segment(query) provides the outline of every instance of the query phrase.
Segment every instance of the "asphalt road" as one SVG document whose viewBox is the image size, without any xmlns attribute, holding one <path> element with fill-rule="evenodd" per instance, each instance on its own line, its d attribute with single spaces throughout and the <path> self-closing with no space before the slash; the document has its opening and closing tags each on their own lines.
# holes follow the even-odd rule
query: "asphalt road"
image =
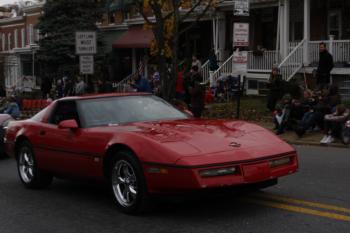
<svg viewBox="0 0 350 233">
<path fill-rule="evenodd" d="M 111 232 L 115 233 L 132 232 L 156 232 L 173 233 L 177 232 L 210 233 L 224 232 L 237 233 L 243 232 L 248 233 L 312 233 L 350 233 L 350 149 L 341 149 L 322 147 L 296 147 L 300 154 L 300 170 L 297 174 L 281 179 L 278 185 L 260 192 L 249 194 L 233 194 L 217 195 L 194 198 L 177 198 L 161 201 L 149 212 L 141 216 L 130 216 L 119 213 L 114 207 L 106 187 L 94 184 L 85 184 L 61 180 L 55 180 L 52 186 L 48 189 L 36 191 L 24 189 L 18 179 L 14 161 L 12 159 L 0 160 L 0 233 L 98 233 Z"/>
</svg>

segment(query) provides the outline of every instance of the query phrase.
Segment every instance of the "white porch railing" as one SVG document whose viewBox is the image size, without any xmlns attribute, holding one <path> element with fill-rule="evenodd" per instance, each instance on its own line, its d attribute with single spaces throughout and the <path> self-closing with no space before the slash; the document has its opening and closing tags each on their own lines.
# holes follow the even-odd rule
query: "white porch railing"
<svg viewBox="0 0 350 233">
<path fill-rule="evenodd" d="M 233 53 L 217 70 L 213 73 L 212 80 L 215 84 L 217 80 L 218 80 L 220 76 L 225 75 L 229 75 L 233 73 Z"/>
<path fill-rule="evenodd" d="M 249 51 L 248 54 L 248 62 L 247 66 L 248 72 L 269 72 L 272 70 L 273 66 L 279 64 L 281 60 L 280 57 L 279 53 L 276 51 L 265 51 L 260 55 L 254 55 L 254 51 Z"/>
<path fill-rule="evenodd" d="M 335 63 L 349 62 L 350 60 L 350 40 L 331 40 L 333 41 L 327 40 L 329 41 L 313 41 L 309 42 L 309 50 L 310 62 L 313 63 L 318 63 L 319 59 L 319 43 L 324 42 L 329 50 L 329 52 L 333 55 L 333 59 Z"/>
<path fill-rule="evenodd" d="M 205 83 L 209 81 L 210 77 L 209 61 L 208 59 L 202 66 L 201 69 L 201 74 L 203 78 L 203 83 Z"/>
<path fill-rule="evenodd" d="M 278 67 L 282 76 L 283 80 L 289 81 L 303 66 L 303 49 L 305 41 L 306 40 L 303 40 L 292 50 L 286 58 L 282 61 Z"/>
<path fill-rule="evenodd" d="M 318 63 L 319 59 L 319 44 L 322 42 L 326 44 L 327 48 L 329 48 L 329 41 L 310 41 L 309 44 L 309 58 L 310 64 L 317 63 Z"/>
<path fill-rule="evenodd" d="M 129 83 L 130 83 L 133 78 L 138 74 L 136 73 L 134 73 L 130 75 L 125 78 L 119 82 L 115 84 L 113 84 L 113 88 L 114 88 L 116 92 L 126 92 L 130 91 L 130 87 L 131 88 Z"/>
</svg>

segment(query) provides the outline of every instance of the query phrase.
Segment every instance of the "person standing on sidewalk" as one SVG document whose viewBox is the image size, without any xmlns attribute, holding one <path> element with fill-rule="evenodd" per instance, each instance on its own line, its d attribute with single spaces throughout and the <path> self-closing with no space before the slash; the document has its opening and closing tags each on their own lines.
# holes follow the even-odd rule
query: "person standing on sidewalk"
<svg viewBox="0 0 350 233">
<path fill-rule="evenodd" d="M 334 66 L 333 59 L 332 55 L 328 52 L 327 48 L 325 43 L 321 42 L 319 45 L 320 54 L 319 57 L 319 62 L 317 70 L 317 85 L 320 90 L 327 88 L 330 83 L 330 73 Z"/>
</svg>

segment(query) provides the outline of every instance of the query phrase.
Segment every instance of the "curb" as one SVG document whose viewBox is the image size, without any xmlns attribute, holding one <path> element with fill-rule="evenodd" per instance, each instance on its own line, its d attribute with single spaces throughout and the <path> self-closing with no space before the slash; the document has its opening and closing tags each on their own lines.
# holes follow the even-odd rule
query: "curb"
<svg viewBox="0 0 350 233">
<path fill-rule="evenodd" d="M 346 145 L 339 143 L 325 144 L 321 144 L 318 142 L 298 141 L 288 140 L 281 138 L 283 140 L 290 144 L 294 145 L 311 146 L 325 147 L 336 148 L 345 148 L 350 149 L 350 145 Z"/>
</svg>

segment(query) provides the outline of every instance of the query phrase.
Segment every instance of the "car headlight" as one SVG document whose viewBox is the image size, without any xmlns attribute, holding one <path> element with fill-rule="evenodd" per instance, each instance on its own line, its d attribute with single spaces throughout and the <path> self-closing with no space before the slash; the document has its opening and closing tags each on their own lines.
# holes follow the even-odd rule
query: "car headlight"
<svg viewBox="0 0 350 233">
<path fill-rule="evenodd" d="M 237 170 L 236 167 L 226 167 L 228 168 L 223 168 L 213 169 L 203 170 L 199 171 L 200 176 L 203 177 L 207 177 L 222 176 L 235 174 Z"/>
<path fill-rule="evenodd" d="M 291 163 L 292 159 L 291 157 L 285 157 L 287 158 L 283 158 L 269 161 L 269 166 L 272 168 L 274 168 L 286 165 Z"/>
</svg>

